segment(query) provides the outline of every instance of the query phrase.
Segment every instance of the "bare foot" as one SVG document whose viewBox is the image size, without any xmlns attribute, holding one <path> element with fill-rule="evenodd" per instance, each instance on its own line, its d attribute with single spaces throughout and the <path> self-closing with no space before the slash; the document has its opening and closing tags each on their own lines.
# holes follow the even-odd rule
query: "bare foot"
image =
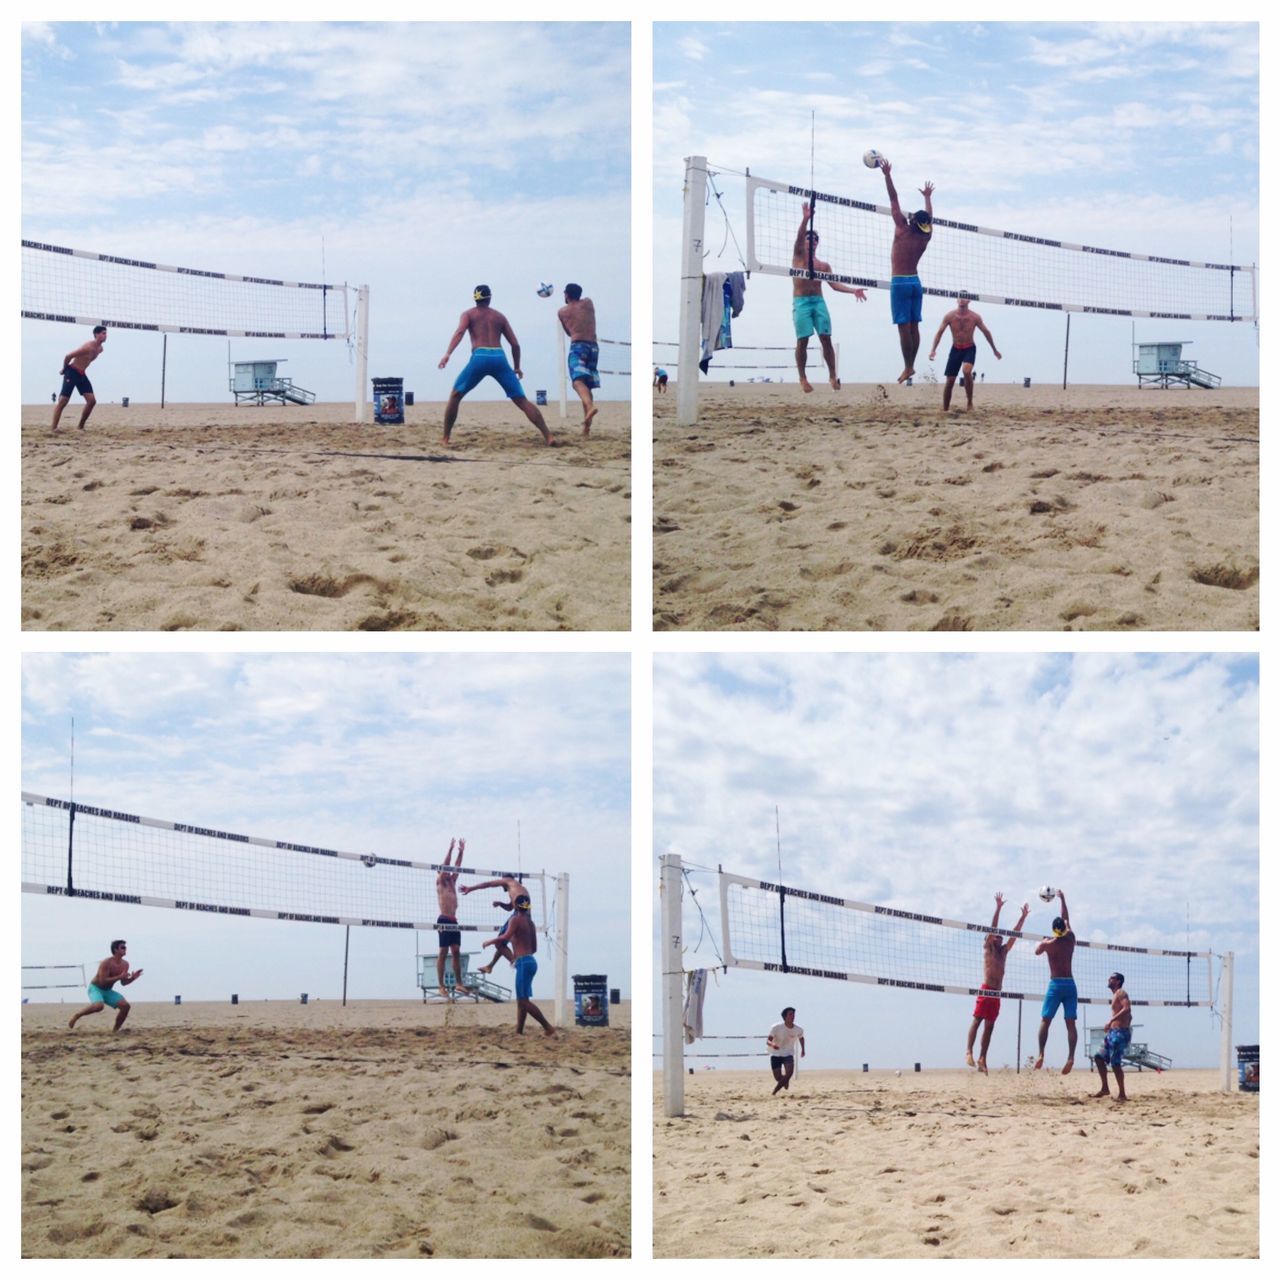
<svg viewBox="0 0 1280 1280">
<path fill-rule="evenodd" d="M 79 1015 L 78 1014 L 72 1016 L 68 1023 L 68 1029 L 74 1029 L 78 1019 Z"/>
<path fill-rule="evenodd" d="M 988 1068 L 984 1058 L 979 1058 L 978 1063 L 978 1070 L 984 1074 L 988 1074 Z"/>
<path fill-rule="evenodd" d="M 975 1067 L 976 1064 L 971 1051 L 967 1051 L 965 1057 L 966 1064 L 970 1067 Z"/>
<path fill-rule="evenodd" d="M 591 425 L 600 410 L 594 406 L 586 413 L 583 422 L 583 426 L 582 433 L 584 437 L 589 437 Z"/>
<path fill-rule="evenodd" d="M 554 1037 L 556 1033 L 554 1028 L 549 1027 L 544 1029 L 544 1036 L 549 1038 Z"/>
<path fill-rule="evenodd" d="M 496 960 L 489 965 L 480 967 L 477 972 L 486 975 L 491 975 L 494 967 L 496 964 Z"/>
<path fill-rule="evenodd" d="M 1074 1064 L 1073 1060 L 1068 1060 L 1063 1069 L 1061 1074 L 1065 1075 L 1070 1074 L 1073 1068 Z"/>
<path fill-rule="evenodd" d="M 800 380 L 800 384 L 803 392 L 808 393 L 812 392 L 813 388 L 805 375 L 801 375 Z"/>
<path fill-rule="evenodd" d="M 445 446 L 449 446 L 451 442 L 449 435 L 443 435 L 441 438 L 441 443 Z"/>
<path fill-rule="evenodd" d="M 841 389 L 841 382 L 839 378 L 833 375 L 829 380 L 833 390 L 837 391 Z"/>
<path fill-rule="evenodd" d="M 908 367 L 900 374 L 897 380 L 899 384 L 905 383 L 906 381 L 914 376 L 914 367 Z"/>
<path fill-rule="evenodd" d="M 1088 1096 L 1095 1098 L 1109 1097 L 1110 1093 L 1109 1088 L 1104 1087 L 1097 1092 Z"/>
<path fill-rule="evenodd" d="M 1042 1069 L 1043 1065 L 1043 1056 L 1040 1056 L 1035 1060 L 1033 1069 L 1037 1070 Z"/>
<path fill-rule="evenodd" d="M 1115 1101 L 1118 1103 L 1124 1103 L 1128 1101 L 1127 1095 L 1121 1093 L 1116 1096 Z"/>
</svg>

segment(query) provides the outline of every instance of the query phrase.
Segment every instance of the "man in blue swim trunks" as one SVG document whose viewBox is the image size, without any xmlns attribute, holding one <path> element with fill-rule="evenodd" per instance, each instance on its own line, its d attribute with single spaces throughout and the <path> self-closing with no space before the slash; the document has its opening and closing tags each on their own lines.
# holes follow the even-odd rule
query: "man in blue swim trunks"
<svg viewBox="0 0 1280 1280">
<path fill-rule="evenodd" d="M 599 410 L 594 405 L 592 391 L 600 386 L 598 371 L 599 348 L 597 343 L 596 324 L 593 301 L 589 298 L 583 298 L 581 285 L 571 283 L 564 286 L 565 305 L 558 311 L 558 318 L 569 340 L 567 359 L 569 378 L 582 403 L 584 414 L 582 434 L 589 437 L 591 425 Z"/>
<path fill-rule="evenodd" d="M 1072 961 L 1076 939 L 1070 925 L 1064 892 L 1059 890 L 1060 915 L 1052 921 L 1053 937 L 1038 944 L 1035 955 L 1044 954 L 1049 962 L 1050 980 L 1042 1007 L 1042 1017 L 1039 1032 L 1039 1054 L 1034 1065 L 1035 1069 L 1042 1069 L 1050 1025 L 1059 1007 L 1062 1008 L 1068 1040 L 1068 1058 L 1061 1074 L 1069 1074 L 1073 1068 L 1077 1037 L 1077 990 L 1072 974 Z"/>
<path fill-rule="evenodd" d="M 104 1007 L 111 1006 L 117 1011 L 113 1032 L 118 1032 L 124 1024 L 131 1007 L 128 1001 L 118 992 L 113 989 L 116 982 L 127 986 L 142 976 L 142 969 L 130 972 L 126 958 L 127 944 L 125 940 L 116 940 L 111 943 L 111 955 L 101 961 L 92 983 L 88 985 L 87 992 L 91 1003 L 71 1017 L 68 1025 L 71 1030 L 81 1018 L 102 1011 Z"/>
<path fill-rule="evenodd" d="M 444 370 L 452 353 L 466 334 L 471 336 L 472 356 L 455 382 L 445 409 L 442 443 L 448 445 L 462 399 L 486 376 L 493 377 L 539 432 L 547 446 L 555 444 L 540 412 L 526 397 L 520 382 L 520 346 L 506 317 L 491 307 L 491 291 L 488 285 L 478 285 L 472 293 L 476 305 L 464 312 L 438 367 Z M 504 337 L 512 348 L 510 364 L 500 345 Z"/>
<path fill-rule="evenodd" d="M 1115 1075 L 1117 1087 L 1116 1101 L 1122 1103 L 1127 1101 L 1124 1085 L 1124 1075 L 1122 1067 L 1124 1055 L 1131 1041 L 1131 1025 L 1132 1015 L 1130 999 L 1124 989 L 1124 975 L 1116 971 L 1109 978 L 1107 984 L 1112 993 L 1112 1016 L 1104 1026 L 1105 1037 L 1102 1050 L 1093 1057 L 1101 1079 L 1101 1089 L 1091 1096 L 1097 1098 L 1110 1096 L 1106 1068 L 1109 1063 Z"/>
<path fill-rule="evenodd" d="M 902 212 L 892 178 L 890 162 L 882 158 L 880 163 L 889 196 L 895 229 L 891 252 L 892 276 L 890 294 L 893 323 L 898 327 L 905 368 L 896 380 L 902 384 L 915 375 L 914 363 L 920 344 L 919 324 L 922 318 L 923 289 L 917 272 L 918 262 L 931 243 L 933 183 L 927 181 L 921 191 L 925 199 L 925 208 L 916 212 L 909 217 Z"/>
<path fill-rule="evenodd" d="M 796 336 L 796 361 L 801 388 L 806 394 L 813 390 L 806 373 L 808 338 L 817 333 L 833 390 L 839 390 L 841 386 L 836 367 L 836 356 L 831 336 L 832 330 L 830 315 L 822 294 L 823 280 L 808 277 L 808 271 L 831 273 L 831 265 L 816 256 L 819 237 L 811 228 L 812 210 L 806 202 L 793 251 L 792 271 L 793 287 L 793 320 Z M 828 280 L 833 291 L 853 294 L 860 301 L 866 301 L 865 290 Z"/>
<path fill-rule="evenodd" d="M 534 954 L 537 948 L 536 929 L 530 914 L 530 900 L 527 894 L 521 893 L 514 899 L 512 915 L 499 936 L 485 942 L 484 946 L 508 944 L 515 958 L 515 991 L 518 1006 L 516 1028 L 517 1034 L 523 1034 L 526 1018 L 531 1015 L 542 1027 L 546 1036 L 554 1036 L 554 1030 L 532 999 L 532 983 L 537 971 L 537 964 Z"/>
<path fill-rule="evenodd" d="M 106 326 L 99 325 L 94 328 L 92 339 L 65 356 L 61 371 L 62 385 L 55 407 L 51 429 L 56 432 L 63 412 L 73 393 L 78 391 L 84 399 L 84 408 L 77 427 L 83 429 L 96 403 L 92 385 L 86 373 L 88 367 L 102 352 L 107 335 Z"/>
</svg>

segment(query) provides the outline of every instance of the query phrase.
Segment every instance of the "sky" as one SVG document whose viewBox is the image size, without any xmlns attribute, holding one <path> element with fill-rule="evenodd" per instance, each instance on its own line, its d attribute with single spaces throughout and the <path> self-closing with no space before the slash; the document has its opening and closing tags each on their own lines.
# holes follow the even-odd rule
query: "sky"
<svg viewBox="0 0 1280 1280">
<path fill-rule="evenodd" d="M 1169 949 L 1236 953 L 1234 1043 L 1258 1043 L 1258 666 L 1254 654 L 1061 654 L 917 655 L 659 655 L 654 665 L 654 854 L 860 901 L 980 923 L 989 922 L 996 890 L 1016 908 L 1029 898 L 1034 909 L 1026 927 L 1046 932 L 1048 911 L 1032 896 L 1041 884 L 1064 889 L 1077 936 Z M 704 1008 L 707 1035 L 766 1034 L 785 1004 L 795 1005 L 813 1067 L 960 1066 L 973 1002 L 962 996 L 888 990 L 735 968 L 714 977 Z M 1187 1067 L 1217 1065 L 1220 1031 L 1207 1009 L 1142 1009 L 1135 1018 L 1152 1049 Z M 685 970 L 715 967 L 720 943 L 717 877 L 700 871 L 691 876 L 698 905 L 685 896 Z M 997 1023 L 989 1060 L 993 1067 L 1016 1064 L 1016 1009 L 1012 1003 Z M 1049 1058 L 1066 1060 L 1065 1034 L 1059 1018 L 1050 1033 Z M 1023 1011 L 1023 1057 L 1035 1037 L 1038 1008 Z M 973 970 L 952 979 L 966 986 L 982 977 L 976 941 Z M 699 1050 L 755 1049 L 749 1042 L 711 1043 Z M 1087 1025 L 1102 1025 L 1102 1010 L 1085 1005 Z"/>
<path fill-rule="evenodd" d="M 451 836 L 465 836 L 469 867 L 569 873 L 569 973 L 602 973 L 630 999 L 630 666 L 626 655 L 331 654 L 266 655 L 43 653 L 23 657 L 22 790 L 67 799 L 74 715 L 74 798 L 80 803 L 260 837 L 429 862 L 442 861 Z M 146 970 L 130 1000 L 292 998 L 341 996 L 344 929 L 331 925 L 218 918 L 150 907 L 124 907 L 23 894 L 22 964 L 84 963 L 90 976 L 114 937 L 127 938 L 131 963 Z M 349 998 L 416 998 L 414 936 L 399 930 L 352 928 Z M 552 967 L 548 960 L 534 991 L 552 997 Z M 419 934 L 421 950 L 435 952 L 435 934 Z"/>
<path fill-rule="evenodd" d="M 1202 261 L 1250 264 L 1258 261 L 1258 27 L 1254 24 L 918 23 L 667 23 L 654 26 L 654 340 L 677 340 L 684 158 L 700 154 L 718 167 L 886 205 L 882 176 L 860 162 L 869 147 L 889 157 L 904 204 L 929 179 L 936 216 L 1076 243 Z M 979 309 L 1005 358 L 998 364 L 981 340 L 978 366 L 988 380 L 1062 383 L 1066 319 L 1062 315 L 981 302 Z M 838 293 L 827 297 L 846 381 L 873 382 L 897 376 L 902 361 L 884 290 L 872 290 L 865 305 Z M 1258 385 L 1258 331 L 1250 324 L 1138 320 L 1136 341 L 1187 341 L 1183 354 L 1231 385 Z M 1074 314 L 1070 331 L 1069 382 L 1133 384 L 1130 319 Z M 735 345 L 793 346 L 787 279 L 757 275 L 748 282 L 743 313 L 734 323 Z M 707 210 L 705 271 L 742 268 L 734 237 L 746 252 L 744 180 L 727 171 L 716 181 L 728 214 Z M 928 343 L 950 304 L 925 298 L 921 360 L 927 366 Z M 757 355 L 759 363 L 788 363 L 786 352 Z M 676 349 L 662 346 L 654 357 L 672 367 Z M 920 276 L 929 285 L 927 253 Z"/>
<path fill-rule="evenodd" d="M 465 360 L 466 342 L 443 372 L 436 366 L 477 283 L 488 283 L 520 340 L 527 391 L 560 388 L 555 313 L 564 283 L 577 282 L 595 302 L 600 337 L 630 340 L 630 44 L 628 24 L 478 23 L 35 23 L 25 24 L 22 45 L 22 236 L 42 242 L 179 266 L 314 282 L 368 284 L 370 291 L 369 377 L 401 376 L 420 401 L 444 400 Z M 328 401 L 354 400 L 354 365 L 345 343 L 235 339 L 232 359 L 286 359 L 280 372 Z M 162 336 L 120 329 L 91 373 L 100 401 L 159 402 Z M 226 339 L 168 336 L 167 400 L 228 401 Z M 43 403 L 56 388 L 61 358 L 90 335 L 70 325 L 23 320 L 22 401 Z M 599 398 L 630 399 L 629 378 L 605 378 Z M 605 347 L 601 368 L 629 369 L 629 349 Z M 490 380 L 472 395 L 492 399 L 503 395 Z M 558 286 L 551 300 L 535 294 L 542 281 Z"/>
</svg>

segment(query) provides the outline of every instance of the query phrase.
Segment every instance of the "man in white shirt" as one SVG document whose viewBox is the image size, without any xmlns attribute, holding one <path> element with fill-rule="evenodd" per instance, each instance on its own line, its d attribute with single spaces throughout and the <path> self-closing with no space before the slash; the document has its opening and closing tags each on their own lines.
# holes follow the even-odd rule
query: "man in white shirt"
<svg viewBox="0 0 1280 1280">
<path fill-rule="evenodd" d="M 787 1007 L 782 1010 L 782 1021 L 771 1029 L 767 1041 L 771 1056 L 771 1067 L 776 1082 L 773 1094 L 788 1088 L 795 1069 L 794 1047 L 799 1044 L 801 1057 L 805 1055 L 804 1029 L 795 1024 L 795 1007 Z"/>
</svg>

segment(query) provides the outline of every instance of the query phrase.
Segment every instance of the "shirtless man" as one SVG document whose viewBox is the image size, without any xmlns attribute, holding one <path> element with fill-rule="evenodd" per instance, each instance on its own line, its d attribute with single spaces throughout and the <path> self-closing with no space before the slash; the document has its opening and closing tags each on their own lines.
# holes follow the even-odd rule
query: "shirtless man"
<svg viewBox="0 0 1280 1280">
<path fill-rule="evenodd" d="M 577 284 L 566 284 L 564 288 L 565 305 L 558 311 L 558 318 L 569 340 L 569 348 L 567 358 L 569 377 L 582 403 L 584 414 L 582 434 L 589 437 L 591 424 L 599 411 L 594 405 L 592 390 L 600 386 L 598 371 L 598 349 L 594 306 L 591 298 L 582 298 L 582 287 Z"/>
<path fill-rule="evenodd" d="M 117 1010 L 113 1033 L 119 1031 L 127 1018 L 131 1007 L 128 1001 L 118 992 L 112 989 L 117 981 L 123 986 L 132 983 L 143 975 L 142 968 L 131 972 L 125 957 L 128 944 L 123 940 L 116 940 L 111 943 L 111 955 L 101 961 L 94 978 L 86 990 L 91 1003 L 73 1015 L 67 1025 L 72 1029 L 81 1018 L 102 1011 L 107 1004 Z"/>
<path fill-rule="evenodd" d="M 496 901 L 492 905 L 506 911 L 513 912 L 519 897 L 524 896 L 528 901 L 528 895 L 522 883 L 513 877 L 503 877 L 468 886 L 461 886 L 461 892 L 465 895 L 475 891 L 495 887 L 504 888 L 508 894 L 508 902 Z M 485 974 L 491 974 L 499 958 L 506 958 L 510 963 L 515 964 L 515 956 L 505 943 L 505 932 L 497 938 L 495 957 L 487 966 L 481 966 L 478 972 Z"/>
<path fill-rule="evenodd" d="M 56 401 L 51 430 L 57 431 L 62 414 L 74 391 L 78 391 L 84 399 L 84 406 L 78 427 L 83 429 L 96 403 L 91 382 L 86 375 L 87 367 L 101 355 L 107 335 L 106 326 L 99 325 L 94 328 L 92 339 L 65 356 L 61 373 L 63 381 L 59 397 Z"/>
<path fill-rule="evenodd" d="M 1035 1069 L 1042 1069 L 1050 1024 L 1059 1007 L 1062 1007 L 1068 1042 L 1068 1058 L 1061 1074 L 1069 1074 L 1073 1068 L 1077 1037 L 1076 1021 L 1077 1009 L 1077 990 L 1072 974 L 1072 960 L 1076 939 L 1070 925 L 1068 911 L 1063 891 L 1059 890 L 1057 895 L 1062 913 L 1052 921 L 1053 938 L 1037 944 L 1035 955 L 1045 954 L 1049 964 L 1050 980 L 1042 1007 L 1042 1016 L 1038 1039 L 1039 1053 L 1034 1065 Z"/>
<path fill-rule="evenodd" d="M 452 952 L 455 985 L 452 999 L 458 994 L 471 995 L 462 982 L 460 958 L 461 932 L 456 929 L 438 929 L 438 939 L 439 949 L 437 959 L 438 988 L 443 993 L 445 989 L 444 975 L 446 954 Z M 436 884 L 440 914 L 437 919 L 437 925 L 456 925 L 458 902 L 456 883 L 459 872 L 446 870 L 438 872 Z M 444 865 L 447 869 L 456 846 L 457 860 L 454 865 L 460 869 L 465 848 L 465 838 L 451 841 Z"/>
<path fill-rule="evenodd" d="M 975 1005 L 967 1042 L 966 1063 L 984 1074 L 988 1073 L 986 1058 L 995 1023 L 1000 1011 L 1000 998 L 996 993 L 1002 989 L 1008 953 L 1017 940 L 1014 936 L 1004 940 L 998 933 L 987 934 L 984 940 L 982 992 Z M 996 906 L 991 925 L 993 930 L 998 928 L 999 915 L 1005 900 L 1000 892 L 995 897 Z M 976 1064 L 972 1054 L 978 1027 L 985 1022 L 979 1055 Z M 1014 932 L 1021 930 L 1029 913 L 1029 904 L 1024 904 Z"/>
<path fill-rule="evenodd" d="M 802 390 L 809 394 L 813 389 L 806 375 L 808 338 L 817 333 L 833 390 L 839 390 L 841 385 L 836 368 L 836 357 L 831 338 L 831 319 L 822 293 L 823 281 L 803 275 L 793 275 L 793 321 L 797 339 L 796 360 Z M 793 271 L 832 272 L 831 265 L 816 257 L 819 236 L 809 228 L 813 216 L 810 205 L 806 202 L 794 247 L 792 265 Z M 853 294 L 860 301 L 866 301 L 866 290 L 828 281 L 832 291 Z M 811 247 L 813 256 L 810 263 Z"/>
<path fill-rule="evenodd" d="M 997 360 L 1003 359 L 989 331 L 977 312 L 970 309 L 968 295 L 961 293 L 957 299 L 957 306 L 945 315 L 935 336 L 929 355 L 931 361 L 935 359 L 939 343 L 945 330 L 950 326 L 953 344 L 946 363 L 943 399 L 944 411 L 949 409 L 956 376 L 962 371 L 967 400 L 967 410 L 972 410 L 974 385 L 973 373 L 977 350 L 974 335 L 976 330 L 984 334 Z"/>
<path fill-rule="evenodd" d="M 521 893 L 514 898 L 512 915 L 498 937 L 485 941 L 484 946 L 495 945 L 505 951 L 509 943 L 516 970 L 515 989 L 518 1007 L 516 1027 L 517 1034 L 522 1034 L 527 1016 L 531 1015 L 542 1026 L 546 1037 L 554 1036 L 554 1030 L 532 999 L 532 983 L 537 971 L 537 964 L 534 954 L 537 949 L 536 928 L 530 914 L 530 900 L 527 894 Z"/>
<path fill-rule="evenodd" d="M 483 284 L 475 287 L 473 295 L 476 305 L 463 313 L 438 368 L 444 370 L 452 353 L 465 335 L 470 335 L 472 346 L 471 358 L 456 380 L 445 409 L 442 443 L 448 445 L 462 399 L 486 376 L 493 377 L 544 438 L 545 445 L 552 446 L 554 441 L 539 410 L 527 398 L 521 385 L 520 346 L 506 317 L 491 307 L 491 289 Z M 500 344 L 504 337 L 512 348 L 510 364 Z"/>
<path fill-rule="evenodd" d="M 893 322 L 898 328 L 905 368 L 896 381 L 903 383 L 915 375 L 914 363 L 920 343 L 919 324 L 922 318 L 923 289 L 917 273 L 918 262 L 931 243 L 933 183 L 927 181 L 920 190 L 925 199 L 925 208 L 916 212 L 909 218 L 902 212 L 891 176 L 891 164 L 882 158 L 880 162 L 890 200 L 895 230 L 891 253 L 892 276 L 890 295 Z"/>
<path fill-rule="evenodd" d="M 1130 1044 L 1132 1013 L 1130 999 L 1124 989 L 1124 975 L 1116 971 L 1109 977 L 1107 985 L 1112 994 L 1112 1017 L 1104 1024 L 1105 1038 L 1102 1050 L 1094 1055 L 1094 1061 L 1101 1079 L 1101 1089 L 1091 1096 L 1097 1098 L 1110 1096 L 1106 1066 L 1110 1064 L 1115 1075 L 1117 1087 L 1116 1102 L 1127 1102 L 1122 1065 L 1124 1053 Z"/>
</svg>

